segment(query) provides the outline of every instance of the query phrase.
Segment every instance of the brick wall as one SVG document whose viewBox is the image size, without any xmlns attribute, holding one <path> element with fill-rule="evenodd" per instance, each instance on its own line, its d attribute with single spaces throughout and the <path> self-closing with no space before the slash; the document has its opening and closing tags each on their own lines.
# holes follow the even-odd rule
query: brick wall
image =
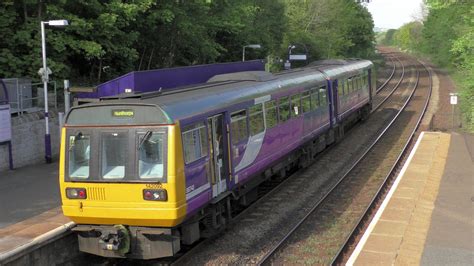
<svg viewBox="0 0 474 266">
<path fill-rule="evenodd" d="M 45 122 L 43 113 L 37 112 L 16 117 L 12 117 L 12 141 L 13 163 L 15 168 L 38 163 L 45 162 L 44 140 L 45 130 Z M 56 112 L 50 112 L 50 122 L 49 126 L 51 137 L 53 160 L 58 160 L 59 148 L 60 141 L 59 136 L 59 124 L 58 117 Z M 8 155 L 8 145 L 0 145 L 0 171 L 6 170 L 9 168 Z"/>
</svg>

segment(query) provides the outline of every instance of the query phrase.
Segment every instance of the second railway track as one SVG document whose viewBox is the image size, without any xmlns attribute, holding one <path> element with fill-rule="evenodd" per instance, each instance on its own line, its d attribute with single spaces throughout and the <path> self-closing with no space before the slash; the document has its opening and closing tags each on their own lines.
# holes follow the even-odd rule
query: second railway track
<svg viewBox="0 0 474 266">
<path fill-rule="evenodd" d="M 393 92 L 388 95 L 381 93 L 376 96 L 380 99 L 385 98 L 392 98 L 383 103 L 382 108 L 371 116 L 363 126 L 357 126 L 338 144 L 319 155 L 319 159 L 309 168 L 300 170 L 277 186 L 233 220 L 232 224 L 225 233 L 204 240 L 192 247 L 177 260 L 155 260 L 144 262 L 148 265 L 159 264 L 190 265 L 203 264 L 254 264 L 261 260 L 265 255 L 291 228 L 299 220 L 327 193 L 341 175 L 341 173 L 349 170 L 349 166 L 364 152 L 369 144 L 387 124 L 387 119 L 395 115 L 394 110 L 400 108 L 408 94 L 403 87 L 414 80 L 414 72 L 412 68 L 409 72 L 410 81 L 393 80 L 397 75 L 390 75 L 391 82 L 385 84 L 397 84 L 398 89 L 387 85 L 385 91 L 391 88 Z M 139 263 L 134 261 L 105 261 L 95 258 L 93 262 L 87 259 L 79 260 L 85 263 L 89 262 L 102 265 L 127 265 Z M 402 68 L 403 63 L 397 60 Z M 346 147 L 350 145 L 350 150 Z"/>
<path fill-rule="evenodd" d="M 318 201 L 325 194 L 334 183 L 330 177 L 334 178 L 341 169 L 348 171 L 348 162 L 343 160 L 333 161 L 343 151 L 347 157 L 355 157 L 363 152 L 368 144 L 362 143 L 358 146 L 354 145 L 355 150 L 349 153 L 343 146 L 344 141 L 351 143 L 351 139 L 370 138 L 376 137 L 382 126 L 369 125 L 365 123 L 364 130 L 361 126 L 355 130 L 341 143 L 332 149 L 309 169 L 300 171 L 275 189 L 262 201 L 249 208 L 243 217 L 238 219 L 229 231 L 215 239 L 208 240 L 188 255 L 182 257 L 174 264 L 235 264 L 256 263 L 263 258 L 268 250 L 290 229 L 290 225 L 294 225 L 296 221 L 302 217 L 302 211 L 307 212 L 313 204 L 308 203 Z M 401 103 L 391 103 L 396 105 Z"/>
<path fill-rule="evenodd" d="M 401 155 L 407 146 L 420 122 L 426 109 L 431 91 L 431 79 L 429 71 L 418 71 L 418 77 L 411 95 L 404 106 L 379 137 L 367 151 L 350 169 L 321 201 L 314 205 L 304 218 L 276 245 L 259 260 L 258 264 L 278 263 L 301 264 L 299 263 L 322 264 L 327 265 L 343 261 L 343 249 L 355 233 L 362 220 L 369 209 L 367 206 L 374 206 L 373 202 L 390 175 L 396 169 L 395 165 L 400 162 Z M 429 86 L 420 86 L 419 73 L 428 72 Z"/>
</svg>

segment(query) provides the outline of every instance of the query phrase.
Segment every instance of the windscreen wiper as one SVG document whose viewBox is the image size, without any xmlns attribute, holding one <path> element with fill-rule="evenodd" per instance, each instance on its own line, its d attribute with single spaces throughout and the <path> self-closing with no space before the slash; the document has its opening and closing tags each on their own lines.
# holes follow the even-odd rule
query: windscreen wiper
<svg viewBox="0 0 474 266">
<path fill-rule="evenodd" d="M 82 132 L 79 132 L 79 133 L 75 135 L 74 140 L 71 144 L 70 142 L 69 150 L 72 150 L 74 148 L 75 144 L 76 141 L 81 140 L 81 139 L 83 136 Z"/>
<path fill-rule="evenodd" d="M 143 137 L 140 141 L 138 146 L 138 150 L 141 150 L 141 148 L 144 142 L 152 135 L 152 131 L 147 131 Z"/>
</svg>

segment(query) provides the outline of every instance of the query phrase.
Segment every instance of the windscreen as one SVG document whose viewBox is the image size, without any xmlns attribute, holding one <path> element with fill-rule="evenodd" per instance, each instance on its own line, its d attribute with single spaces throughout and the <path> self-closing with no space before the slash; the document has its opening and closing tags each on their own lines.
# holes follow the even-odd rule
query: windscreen
<svg viewBox="0 0 474 266">
<path fill-rule="evenodd" d="M 166 169 L 167 127 L 139 128 L 134 127 L 124 128 L 67 128 L 67 137 L 66 170 L 67 176 L 65 177 L 67 181 L 96 182 L 166 182 Z"/>
</svg>

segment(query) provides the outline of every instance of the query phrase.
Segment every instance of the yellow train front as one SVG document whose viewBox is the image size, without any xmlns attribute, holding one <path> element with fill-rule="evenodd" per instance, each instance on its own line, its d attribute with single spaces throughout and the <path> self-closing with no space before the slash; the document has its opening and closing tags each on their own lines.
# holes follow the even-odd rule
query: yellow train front
<svg viewBox="0 0 474 266">
<path fill-rule="evenodd" d="M 62 136 L 60 164 L 60 185 L 64 215 L 79 225 L 73 229 L 78 233 L 80 250 L 86 252 L 108 257 L 128 257 L 145 259 L 172 256 L 180 249 L 180 237 L 173 228 L 184 220 L 186 213 L 186 202 L 184 186 L 183 159 L 179 127 L 172 122 L 161 109 L 155 106 L 124 104 L 117 105 L 109 104 L 74 108 L 68 115 L 65 126 L 62 130 Z"/>
</svg>

